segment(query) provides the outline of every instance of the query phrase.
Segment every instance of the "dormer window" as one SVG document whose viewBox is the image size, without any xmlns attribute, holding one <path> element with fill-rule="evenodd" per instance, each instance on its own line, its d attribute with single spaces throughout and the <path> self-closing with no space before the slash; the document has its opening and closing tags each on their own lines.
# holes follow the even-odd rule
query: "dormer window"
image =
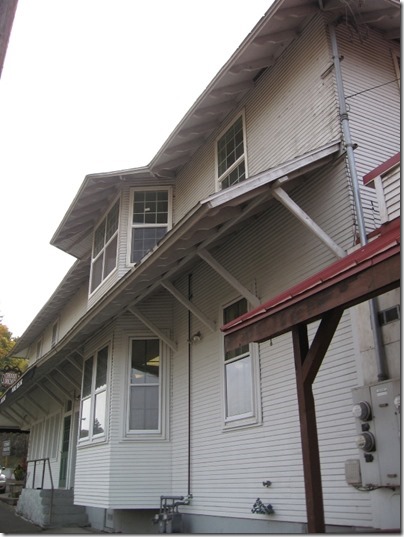
<svg viewBox="0 0 404 537">
<path fill-rule="evenodd" d="M 171 189 L 167 188 L 136 189 L 132 191 L 132 196 L 130 226 L 130 234 L 129 263 L 132 264 L 138 263 L 160 240 L 167 232 L 171 225 Z"/>
<path fill-rule="evenodd" d="M 245 139 L 243 117 L 241 114 L 236 121 L 217 139 L 217 177 L 219 190 L 227 188 L 246 179 Z"/>
<path fill-rule="evenodd" d="M 117 261 L 118 228 L 119 218 L 119 199 L 112 207 L 96 229 L 94 234 L 92 260 L 90 292 L 92 292 L 103 282 L 116 267 Z"/>
</svg>

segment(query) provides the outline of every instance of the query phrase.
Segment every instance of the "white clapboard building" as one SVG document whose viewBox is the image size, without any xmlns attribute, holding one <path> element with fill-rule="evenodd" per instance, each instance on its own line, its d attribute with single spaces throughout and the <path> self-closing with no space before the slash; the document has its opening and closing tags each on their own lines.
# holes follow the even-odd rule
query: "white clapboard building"
<svg viewBox="0 0 404 537">
<path fill-rule="evenodd" d="M 30 431 L 27 482 L 17 504 L 19 514 L 45 527 L 66 524 L 61 504 L 72 503 L 68 522 L 107 532 L 151 533 L 178 531 L 189 533 L 306 533 L 400 529 L 400 292 L 400 3 L 394 0 L 276 0 L 182 119 L 148 166 L 87 175 L 50 242 L 77 260 L 19 340 L 13 354 L 29 358 L 29 369 L 0 401 L 0 425 Z"/>
</svg>

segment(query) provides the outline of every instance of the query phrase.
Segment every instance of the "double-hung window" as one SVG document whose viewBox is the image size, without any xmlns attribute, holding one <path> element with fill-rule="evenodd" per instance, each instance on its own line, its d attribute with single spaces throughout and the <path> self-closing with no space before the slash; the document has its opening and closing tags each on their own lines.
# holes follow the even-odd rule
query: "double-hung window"
<svg viewBox="0 0 404 537">
<path fill-rule="evenodd" d="M 227 130 L 217 141 L 217 174 L 219 189 L 224 189 L 242 181 L 246 178 L 245 141 L 243 119 L 242 114 Z"/>
<path fill-rule="evenodd" d="M 119 199 L 108 212 L 105 217 L 97 227 L 94 234 L 92 259 L 90 292 L 93 292 L 107 277 L 116 267 L 117 261 L 118 228 L 119 222 Z"/>
<path fill-rule="evenodd" d="M 151 189 L 133 190 L 132 195 L 130 226 L 130 254 L 129 261 L 131 264 L 138 263 L 160 240 L 167 232 L 171 225 L 171 190 L 166 188 L 160 189 Z"/>
<path fill-rule="evenodd" d="M 108 365 L 109 347 L 105 346 L 87 359 L 84 363 L 81 402 L 81 409 L 80 432 L 79 437 L 82 441 L 87 440 L 91 441 L 104 436 L 106 431 L 106 413 L 107 391 L 107 381 Z"/>
<path fill-rule="evenodd" d="M 130 363 L 129 386 L 129 397 L 128 428 L 129 432 L 144 433 L 161 432 L 162 385 L 161 380 L 162 374 L 161 343 L 159 339 L 132 339 L 130 343 Z"/>
<path fill-rule="evenodd" d="M 234 422 L 245 424 L 256 421 L 258 408 L 256 394 L 257 390 L 256 381 L 256 358 L 254 354 L 252 345 L 247 344 L 230 351 L 224 351 L 224 400 L 225 422 L 227 424 Z M 247 301 L 243 298 L 225 307 L 223 311 L 223 320 L 225 324 L 233 320 L 248 311 Z"/>
</svg>

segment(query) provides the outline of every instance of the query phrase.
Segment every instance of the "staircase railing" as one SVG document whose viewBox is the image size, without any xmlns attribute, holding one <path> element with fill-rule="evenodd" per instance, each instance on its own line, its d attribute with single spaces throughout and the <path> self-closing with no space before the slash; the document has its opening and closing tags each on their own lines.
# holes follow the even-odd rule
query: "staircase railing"
<svg viewBox="0 0 404 537">
<path fill-rule="evenodd" d="M 51 523 L 53 506 L 54 492 L 54 487 L 51 467 L 49 458 L 40 458 L 38 459 L 28 460 L 26 464 L 33 463 L 34 465 L 32 481 L 32 485 L 31 488 L 35 489 L 35 483 L 37 464 L 38 463 L 42 462 L 42 469 L 41 486 L 37 489 L 44 489 L 45 474 L 46 466 L 49 472 L 49 477 L 51 485 L 51 494 L 49 514 L 49 524 Z"/>
</svg>

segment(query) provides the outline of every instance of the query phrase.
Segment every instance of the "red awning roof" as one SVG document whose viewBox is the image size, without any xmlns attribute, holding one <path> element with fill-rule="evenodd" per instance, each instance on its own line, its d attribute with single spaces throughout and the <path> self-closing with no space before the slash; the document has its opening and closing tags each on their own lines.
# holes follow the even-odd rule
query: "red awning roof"
<svg viewBox="0 0 404 537">
<path fill-rule="evenodd" d="M 261 319 L 268 316 L 321 291 L 334 284 L 362 271 L 369 266 L 375 265 L 400 252 L 400 217 L 379 228 L 379 234 L 377 238 L 316 274 L 303 281 L 266 302 L 260 306 L 224 325 L 221 329 L 226 335 L 256 322 Z"/>
</svg>

